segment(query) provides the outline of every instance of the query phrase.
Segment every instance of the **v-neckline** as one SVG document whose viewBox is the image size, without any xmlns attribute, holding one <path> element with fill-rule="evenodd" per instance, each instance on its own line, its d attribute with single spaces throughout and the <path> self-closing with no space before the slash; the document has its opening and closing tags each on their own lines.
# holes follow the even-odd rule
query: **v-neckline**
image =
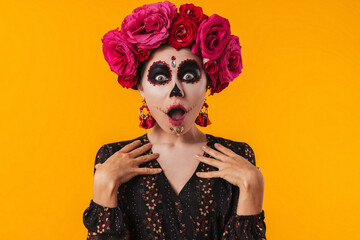
<svg viewBox="0 0 360 240">
<path fill-rule="evenodd" d="M 175 190 L 174 190 L 164 172 L 165 171 L 162 171 L 158 174 L 161 175 L 164 179 L 164 180 L 172 193 L 178 200 L 182 194 L 182 193 L 187 186 L 188 188 L 188 186 L 192 180 L 196 175 L 196 172 L 198 172 L 201 166 L 202 162 L 199 161 L 199 162 L 195 170 L 191 176 L 181 189 L 177 195 Z M 209 144 L 211 135 L 207 134 L 205 134 L 206 136 L 206 145 L 208 145 Z M 148 137 L 148 133 L 144 134 L 144 136 L 147 143 L 150 143 L 150 141 Z M 163 170 L 159 162 L 158 163 L 157 159 L 154 159 L 155 162 L 157 166 L 161 168 Z M 151 154 L 153 153 L 152 148 L 149 149 L 149 154 Z M 207 155 L 205 151 L 204 152 L 202 156 L 206 156 Z"/>
</svg>

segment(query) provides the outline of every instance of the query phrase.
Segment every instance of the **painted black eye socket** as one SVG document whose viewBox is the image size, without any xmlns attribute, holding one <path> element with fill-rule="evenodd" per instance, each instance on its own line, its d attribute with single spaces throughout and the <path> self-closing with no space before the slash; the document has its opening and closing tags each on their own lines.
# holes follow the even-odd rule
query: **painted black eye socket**
<svg viewBox="0 0 360 240">
<path fill-rule="evenodd" d="M 168 83 L 171 79 L 171 71 L 169 67 L 165 62 L 161 61 L 156 61 L 158 62 L 154 62 L 149 69 L 148 74 L 148 81 L 153 85 L 163 85 Z"/>
<path fill-rule="evenodd" d="M 189 59 L 184 61 L 179 65 L 178 70 L 178 78 L 183 82 L 190 83 L 194 83 L 200 80 L 201 74 L 200 68 L 195 60 L 193 60 Z"/>
</svg>

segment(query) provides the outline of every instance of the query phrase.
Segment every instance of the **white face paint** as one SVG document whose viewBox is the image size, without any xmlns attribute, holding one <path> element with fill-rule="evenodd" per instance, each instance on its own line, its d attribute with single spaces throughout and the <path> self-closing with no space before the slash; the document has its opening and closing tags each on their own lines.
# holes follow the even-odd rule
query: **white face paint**
<svg viewBox="0 0 360 240">
<path fill-rule="evenodd" d="M 145 100 L 151 113 L 160 127 L 166 132 L 176 134 L 183 134 L 194 126 L 196 117 L 198 116 L 199 112 L 203 105 L 207 88 L 207 83 L 206 74 L 202 66 L 200 58 L 194 54 L 187 48 L 183 48 L 178 51 L 174 48 L 170 46 L 163 46 L 156 50 L 152 53 L 144 70 L 144 74 L 138 87 L 139 92 Z M 176 65 L 172 64 L 173 59 L 175 59 Z"/>
</svg>

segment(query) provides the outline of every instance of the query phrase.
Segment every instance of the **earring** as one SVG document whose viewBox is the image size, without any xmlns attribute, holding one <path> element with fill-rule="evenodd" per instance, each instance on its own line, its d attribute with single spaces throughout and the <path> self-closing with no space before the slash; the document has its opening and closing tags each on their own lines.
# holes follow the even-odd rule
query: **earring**
<svg viewBox="0 0 360 240">
<path fill-rule="evenodd" d="M 206 102 L 206 98 L 204 102 L 204 103 L 201 109 L 200 108 L 200 112 L 196 119 L 195 123 L 200 126 L 205 127 L 208 125 L 212 124 L 211 123 L 208 117 L 208 104 Z M 205 106 L 205 109 L 202 113 L 202 110 Z"/>
<path fill-rule="evenodd" d="M 156 121 L 151 114 L 147 105 L 145 101 L 146 100 L 142 100 L 143 104 L 140 108 L 140 114 L 139 118 L 140 122 L 139 127 L 146 129 L 152 128 L 156 123 Z M 144 114 L 144 108 L 146 108 L 147 112 L 147 114 Z"/>
</svg>

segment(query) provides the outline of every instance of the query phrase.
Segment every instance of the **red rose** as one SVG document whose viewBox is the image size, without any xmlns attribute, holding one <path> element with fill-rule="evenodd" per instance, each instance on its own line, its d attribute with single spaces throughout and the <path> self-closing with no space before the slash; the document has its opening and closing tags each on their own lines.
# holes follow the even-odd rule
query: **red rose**
<svg viewBox="0 0 360 240">
<path fill-rule="evenodd" d="M 141 60 L 141 62 L 146 60 L 150 56 L 151 50 L 145 49 L 138 49 L 137 55 L 139 60 L 140 62 Z"/>
<path fill-rule="evenodd" d="M 179 11 L 182 16 L 186 19 L 188 19 L 194 22 L 198 26 L 203 20 L 208 18 L 208 16 L 204 15 L 201 7 L 194 6 L 193 4 L 183 4 L 182 6 L 181 4 Z"/>
<path fill-rule="evenodd" d="M 219 68 L 217 63 L 215 62 L 217 61 L 210 60 L 208 61 L 204 64 L 204 68 L 207 73 L 210 74 L 214 74 L 218 72 Z"/>
<path fill-rule="evenodd" d="M 197 27 L 195 23 L 193 21 L 186 19 L 182 16 L 181 15 L 177 15 L 174 20 L 170 29 L 169 40 L 168 44 L 178 50 L 183 47 L 190 46 L 195 40 L 197 31 Z"/>
<path fill-rule="evenodd" d="M 219 83 L 215 86 L 217 87 L 211 88 L 211 93 L 209 94 L 213 95 L 214 93 L 218 93 L 220 92 L 227 87 L 228 87 L 229 83 L 230 82 L 223 83 L 217 82 Z"/>
<path fill-rule="evenodd" d="M 220 73 L 221 75 L 221 70 L 219 70 L 219 65 L 218 61 L 214 60 L 211 60 L 207 58 L 203 58 L 203 65 L 204 69 L 210 78 L 211 82 L 209 87 L 211 91 L 210 95 L 212 95 L 215 93 L 219 93 L 229 85 L 229 82 L 223 82 L 222 83 Z"/>
</svg>

